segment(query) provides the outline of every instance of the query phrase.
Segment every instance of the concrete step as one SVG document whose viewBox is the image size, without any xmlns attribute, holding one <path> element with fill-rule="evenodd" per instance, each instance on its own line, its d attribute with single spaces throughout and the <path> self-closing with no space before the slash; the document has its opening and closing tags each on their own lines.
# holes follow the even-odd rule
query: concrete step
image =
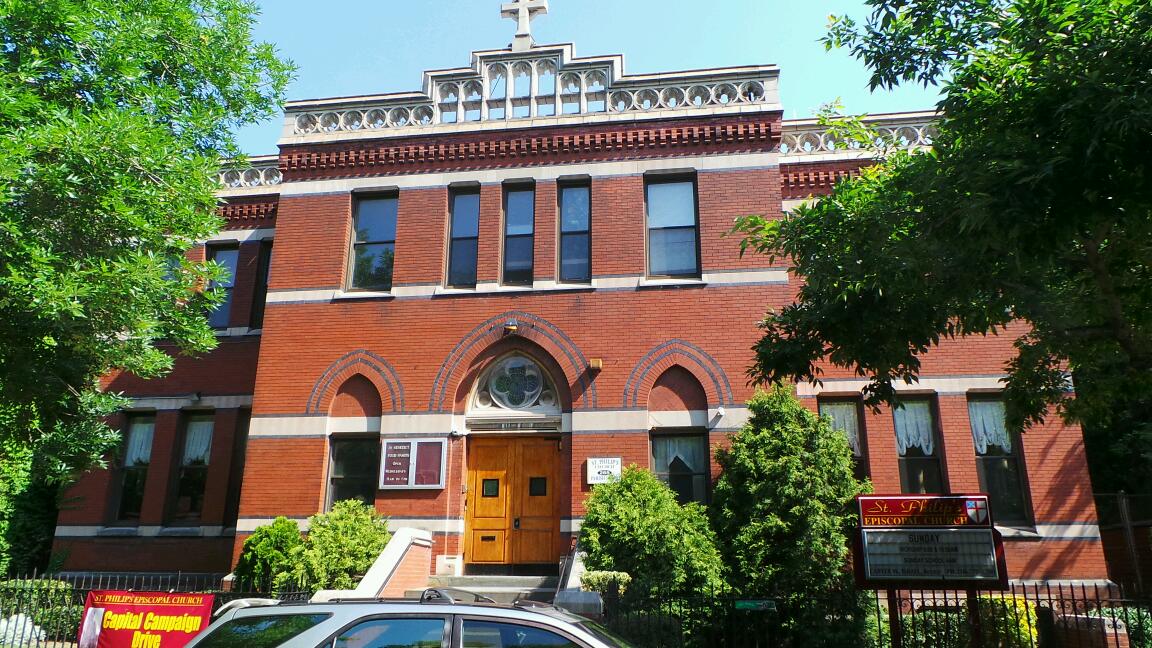
<svg viewBox="0 0 1152 648">
<path fill-rule="evenodd" d="M 511 603 L 517 600 L 525 599 L 551 603 L 558 583 L 558 577 L 524 576 L 434 576 L 429 578 L 428 587 L 433 588 L 439 587 L 459 589 L 488 597 L 500 603 Z M 406 592 L 406 596 L 419 596 L 419 591 Z"/>
</svg>

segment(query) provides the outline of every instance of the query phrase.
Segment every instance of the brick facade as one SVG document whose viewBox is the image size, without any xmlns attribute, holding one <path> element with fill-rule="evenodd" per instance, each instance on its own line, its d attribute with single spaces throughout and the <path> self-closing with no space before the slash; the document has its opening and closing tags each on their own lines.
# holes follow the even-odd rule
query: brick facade
<svg viewBox="0 0 1152 648">
<path fill-rule="evenodd" d="M 535 120 L 523 127 L 467 129 L 458 124 L 427 134 L 339 137 L 285 136 L 276 163 L 284 182 L 223 191 L 225 232 L 208 246 L 236 245 L 239 259 L 229 324 L 216 351 L 197 359 L 180 358 L 170 377 L 146 382 L 124 375 L 108 376 L 107 385 L 137 399 L 134 412 L 155 413 L 155 429 L 144 504 L 139 520 L 116 520 L 121 470 L 87 474 L 71 491 L 56 534 L 69 570 L 107 569 L 228 571 L 248 533 L 280 514 L 302 521 L 329 505 L 335 443 L 347 438 L 442 440 L 445 450 L 440 487 L 374 489 L 374 505 L 398 526 L 416 526 L 433 532 L 432 565 L 440 555 L 470 561 L 464 541 L 479 494 L 468 489 L 470 438 L 497 435 L 555 438 L 559 466 L 553 486 L 556 558 L 569 547 L 585 509 L 588 457 L 620 457 L 622 464 L 653 468 L 654 446 L 665 433 L 694 433 L 713 450 L 742 424 L 753 389 L 744 378 L 764 312 L 790 302 L 800 286 L 783 264 L 740 253 L 739 238 L 725 235 L 738 215 L 780 214 L 786 202 L 828 192 L 836 179 L 859 169 L 859 159 L 802 160 L 781 153 L 782 109 L 769 103 L 759 108 L 631 119 Z M 1019 579 L 1104 579 L 1106 575 L 1079 430 L 1051 421 L 1022 435 L 1032 525 L 1009 531 L 1009 575 Z M 923 360 L 924 391 L 938 414 L 946 482 L 952 492 L 980 491 L 967 406 L 970 395 L 986 393 L 1010 356 L 1016 328 L 1001 336 L 946 342 Z M 694 183 L 699 271 L 690 277 L 649 277 L 646 186 L 670 178 Z M 397 198 L 392 290 L 385 292 L 355 291 L 349 277 L 355 206 L 364 195 Z M 528 357 L 555 386 L 555 414 L 496 415 L 479 405 L 478 385 L 509 353 Z M 201 518 L 176 524 L 169 514 L 187 416 L 214 411 L 213 444 Z M 559 188 L 573 182 L 590 187 L 591 283 L 559 284 Z M 534 189 L 533 286 L 501 286 L 506 188 L 511 184 Z M 447 286 L 451 195 L 462 187 L 479 188 L 476 289 L 455 290 Z M 887 409 L 861 418 L 867 468 L 879 493 L 901 490 L 893 414 Z M 821 397 L 859 395 L 851 371 L 829 367 L 823 394 L 801 385 L 798 393 L 813 410 Z M 275 245 L 264 302 L 258 280 L 273 230 Z M 106 557 L 114 552 L 139 557 L 121 564 Z M 705 458 L 707 479 L 716 479 L 718 466 Z"/>
</svg>

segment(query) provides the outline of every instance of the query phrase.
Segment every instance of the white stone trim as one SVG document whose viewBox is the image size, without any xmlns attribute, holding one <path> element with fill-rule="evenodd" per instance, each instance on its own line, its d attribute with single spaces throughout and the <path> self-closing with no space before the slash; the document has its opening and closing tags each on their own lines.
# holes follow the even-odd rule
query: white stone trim
<svg viewBox="0 0 1152 648">
<path fill-rule="evenodd" d="M 677 427 L 705 427 L 709 422 L 709 410 L 681 410 L 679 411 L 648 411 L 647 427 L 652 428 Z"/>
<path fill-rule="evenodd" d="M 583 518 L 573 518 L 569 519 L 562 519 L 560 522 L 560 533 L 578 533 L 582 526 Z"/>
<path fill-rule="evenodd" d="M 256 228 L 254 229 L 230 230 L 222 230 L 209 239 L 208 239 L 201 244 L 212 245 L 221 243 L 236 242 L 244 242 L 256 240 L 266 240 L 273 239 L 275 234 L 275 228 Z"/>
<path fill-rule="evenodd" d="M 788 199 L 782 200 L 781 207 L 782 212 L 788 213 L 793 211 L 802 206 L 809 206 L 815 204 L 818 199 L 816 198 L 809 198 L 805 199 Z"/>
<path fill-rule="evenodd" d="M 500 168 L 452 172 L 431 172 L 381 177 L 369 177 L 291 182 L 282 186 L 281 197 L 285 198 L 328 193 L 347 193 L 360 189 L 379 188 L 384 180 L 389 186 L 400 189 L 427 188 L 441 188 L 457 182 L 478 182 L 484 184 L 500 184 L 508 180 L 554 181 L 564 177 L 579 175 L 603 177 L 641 175 L 649 172 L 693 169 L 700 172 L 733 170 L 755 168 L 775 168 L 778 164 L 778 154 L 774 152 L 721 155 L 707 155 L 635 160 L 527 167 Z"/>
<path fill-rule="evenodd" d="M 703 282 L 710 285 L 740 285 L 769 283 L 774 284 L 787 284 L 789 280 L 788 270 L 784 268 L 770 268 L 764 269 L 737 271 L 705 272 L 702 276 Z"/>
<path fill-rule="evenodd" d="M 413 286 L 396 286 L 388 293 L 376 292 L 346 291 L 336 289 L 296 290 L 276 290 L 267 292 L 267 303 L 320 303 L 333 301 L 384 298 L 424 298 L 437 296 L 547 292 L 559 292 L 589 290 L 630 290 L 666 286 L 728 286 L 774 284 L 788 284 L 789 272 L 781 267 L 753 270 L 705 272 L 702 279 L 649 279 L 643 275 L 594 277 L 591 284 L 562 284 L 552 281 L 539 281 L 530 286 L 505 286 L 495 283 L 481 283 L 474 289 L 461 289 L 429 284 Z"/>
<path fill-rule="evenodd" d="M 1003 380 L 1007 375 L 985 376 L 930 376 L 921 377 L 918 382 L 910 384 L 899 382 L 893 384 L 894 389 L 901 392 L 932 391 L 941 394 L 964 394 L 971 390 L 992 390 L 1004 388 Z M 796 384 L 797 397 L 815 397 L 826 392 L 844 393 L 862 391 L 869 381 L 861 379 L 831 379 L 822 381 L 823 385 L 813 385 L 805 382 Z"/>
<path fill-rule="evenodd" d="M 1036 533 L 1044 539 L 1101 539 L 1100 530 L 1098 524 L 1088 523 L 1046 524 L 1041 523 L 1035 525 Z"/>
<path fill-rule="evenodd" d="M 145 537 L 166 537 L 166 532 L 177 531 L 169 537 L 178 538 L 212 538 L 225 536 L 224 527 L 217 525 L 211 525 L 180 527 L 170 527 L 150 525 L 138 526 L 69 525 L 57 525 L 54 532 L 54 536 L 60 538 L 99 537 L 122 538 Z"/>
<path fill-rule="evenodd" d="M 250 422 L 248 437 L 252 438 L 267 437 L 323 437 L 328 435 L 328 417 L 321 415 L 316 416 L 253 416 Z"/>
<path fill-rule="evenodd" d="M 636 410 L 607 410 L 585 411 L 573 411 L 571 415 L 572 432 L 611 432 L 615 431 L 626 432 L 648 430 L 648 411 L 643 409 Z"/>
<path fill-rule="evenodd" d="M 433 413 L 386 413 L 379 417 L 329 417 L 324 415 L 280 416 L 257 415 L 252 418 L 249 429 L 249 437 L 323 437 L 333 434 L 362 433 L 378 433 L 383 436 L 402 435 L 447 435 L 453 430 L 454 418 L 453 414 Z"/>
<path fill-rule="evenodd" d="M 189 408 L 200 408 L 229 409 L 243 407 L 250 407 L 252 403 L 252 395 L 200 396 L 193 394 L 189 395 L 146 397 L 131 398 L 128 410 L 179 410 Z"/>
<path fill-rule="evenodd" d="M 316 290 L 268 290 L 266 298 L 266 303 L 271 304 L 277 303 L 316 302 L 328 302 L 333 300 L 344 293 L 336 289 L 318 289 Z M 363 294 L 358 297 L 364 298 Z"/>
<path fill-rule="evenodd" d="M 250 534 L 260 527 L 270 525 L 274 522 L 274 518 L 238 518 L 235 529 L 239 533 Z M 308 518 L 288 518 L 292 521 L 296 523 L 301 532 L 305 532 L 309 529 Z"/>
<path fill-rule="evenodd" d="M 464 533 L 465 520 L 458 518 L 407 518 L 393 517 L 388 519 L 388 528 L 390 532 L 395 532 L 402 528 L 407 527 L 439 534 L 460 535 Z M 261 526 L 270 525 L 274 520 L 270 518 L 240 518 L 237 522 L 236 529 L 238 533 L 251 533 Z M 309 528 L 308 518 L 291 518 L 297 525 L 302 532 L 307 532 Z"/>
<path fill-rule="evenodd" d="M 376 433 L 380 432 L 381 426 L 381 417 L 328 417 L 327 433 L 332 434 L 357 433 Z"/>
</svg>

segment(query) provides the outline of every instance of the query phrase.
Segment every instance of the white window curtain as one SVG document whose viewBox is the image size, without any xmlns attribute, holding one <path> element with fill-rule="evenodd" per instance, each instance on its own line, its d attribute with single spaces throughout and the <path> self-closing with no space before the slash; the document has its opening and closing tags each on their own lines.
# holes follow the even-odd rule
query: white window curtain
<svg viewBox="0 0 1152 648">
<path fill-rule="evenodd" d="M 154 429 L 154 419 L 134 419 L 130 425 L 124 460 L 124 466 L 148 465 L 150 459 Z"/>
<path fill-rule="evenodd" d="M 898 449 L 900 455 L 905 456 L 910 448 L 918 448 L 926 455 L 932 455 L 934 448 L 934 440 L 932 414 L 930 403 L 922 401 L 904 402 L 903 407 L 898 407 L 893 410 Z"/>
<path fill-rule="evenodd" d="M 189 420 L 186 427 L 183 459 L 182 464 L 186 466 L 193 465 L 207 465 L 209 460 L 213 429 L 213 419 L 209 417 L 196 417 Z"/>
<path fill-rule="evenodd" d="M 672 462 L 678 457 L 686 464 L 693 473 L 705 473 L 707 458 L 707 444 L 701 436 L 659 436 L 653 438 L 653 452 L 656 471 L 662 473 L 667 473 Z"/>
<path fill-rule="evenodd" d="M 856 402 L 832 402 L 819 404 L 820 414 L 832 418 L 832 428 L 842 432 L 846 436 L 853 453 L 857 457 L 861 456 L 859 433 L 858 408 Z"/>
<path fill-rule="evenodd" d="M 999 446 L 1006 453 L 1012 453 L 1011 436 L 1006 428 L 1005 407 L 1003 401 L 993 400 L 973 400 L 968 403 L 970 421 L 976 452 L 980 455 L 986 454 L 990 445 Z"/>
</svg>

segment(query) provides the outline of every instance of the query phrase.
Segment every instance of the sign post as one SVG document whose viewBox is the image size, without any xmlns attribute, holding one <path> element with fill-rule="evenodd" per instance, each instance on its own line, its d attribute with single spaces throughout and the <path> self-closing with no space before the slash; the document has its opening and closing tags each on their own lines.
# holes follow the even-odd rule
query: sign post
<svg viewBox="0 0 1152 648">
<path fill-rule="evenodd" d="M 1002 538 L 994 527 L 987 494 L 969 495 L 858 495 L 859 529 L 854 545 L 854 562 L 857 584 L 864 589 L 886 589 L 891 636 L 894 648 L 901 648 L 900 603 L 897 591 L 901 589 L 961 589 L 967 592 L 969 620 L 972 624 L 972 643 L 979 647 L 981 640 L 976 595 L 977 589 L 1007 589 L 1007 575 Z"/>
</svg>

